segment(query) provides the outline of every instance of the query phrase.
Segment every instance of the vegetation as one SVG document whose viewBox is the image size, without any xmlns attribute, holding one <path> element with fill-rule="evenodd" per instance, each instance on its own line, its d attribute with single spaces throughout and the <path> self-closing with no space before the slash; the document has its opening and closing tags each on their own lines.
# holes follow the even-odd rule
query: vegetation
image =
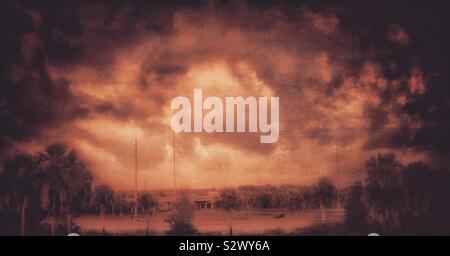
<svg viewBox="0 0 450 256">
<path fill-rule="evenodd" d="M 218 200 L 219 207 L 225 210 L 229 210 L 238 209 L 240 204 L 241 204 L 239 196 L 237 191 L 228 189 L 221 192 L 220 197 Z"/>
<path fill-rule="evenodd" d="M 315 197 L 318 202 L 320 207 L 332 207 L 337 197 L 337 191 L 331 180 L 327 178 L 324 178 L 320 179 L 314 191 L 315 193 Z"/>
<path fill-rule="evenodd" d="M 170 224 L 170 228 L 167 234 L 170 235 L 182 236 L 195 235 L 197 231 L 192 222 L 194 215 L 195 206 L 194 205 L 189 194 L 185 191 L 181 191 L 175 203 L 175 207 L 174 211 L 170 214 L 166 220 Z"/>
<path fill-rule="evenodd" d="M 138 199 L 138 207 L 141 211 L 142 216 L 145 218 L 147 215 L 148 214 L 152 214 L 155 207 L 157 207 L 158 203 L 157 198 L 155 198 L 152 194 L 148 193 L 140 193 Z"/>
<path fill-rule="evenodd" d="M 2 215 L 8 215 L 14 212 L 21 216 L 19 218 L 21 234 L 23 235 L 29 230 L 45 229 L 45 225 L 41 225 L 43 218 L 47 216 L 50 220 L 50 226 L 51 234 L 55 235 L 59 226 L 65 224 L 67 227 L 66 231 L 71 233 L 72 227 L 72 214 L 76 214 L 80 210 L 85 207 L 84 203 L 88 201 L 91 193 L 92 176 L 90 171 L 86 167 L 83 162 L 79 160 L 75 152 L 67 149 L 66 145 L 60 144 L 53 144 L 47 148 L 45 152 L 33 156 L 29 155 L 18 155 L 9 160 L 4 163 L 2 172 L 0 176 L 2 201 Z M 7 233 L 15 233 L 13 229 L 8 228 L 16 225 L 17 218 L 3 218 L 10 223 L 3 223 L 7 228 L 1 230 Z M 27 228 L 27 221 L 30 225 Z"/>
<path fill-rule="evenodd" d="M 446 170 L 432 169 L 420 162 L 403 165 L 397 161 L 394 155 L 390 154 L 383 155 L 381 154 L 371 158 L 365 163 L 366 177 L 365 183 L 356 183 L 350 190 L 346 206 L 346 225 L 349 230 L 362 230 L 381 233 L 386 235 L 395 234 L 437 235 L 450 234 L 450 191 L 450 172 Z"/>
<path fill-rule="evenodd" d="M 99 213 L 102 219 L 104 219 L 105 214 L 107 207 L 111 208 L 111 212 L 113 215 L 114 209 L 113 210 L 114 205 L 114 200 L 113 202 L 114 197 L 114 193 L 110 187 L 103 185 L 99 185 L 101 186 L 96 186 L 94 192 L 94 202 L 98 209 L 99 209 Z"/>
<path fill-rule="evenodd" d="M 308 187 L 288 185 L 282 186 L 242 186 L 236 189 L 227 189 L 221 192 L 217 200 L 217 207 L 226 210 L 262 209 L 281 209 L 302 210 L 306 210 L 314 208 L 319 208 L 322 203 L 323 207 L 328 208 L 337 204 L 337 190 L 331 180 L 323 178 L 314 186 Z"/>
<path fill-rule="evenodd" d="M 37 213 L 36 209 L 39 209 L 39 205 L 36 204 L 39 193 L 34 193 L 39 191 L 40 182 L 35 177 L 37 176 L 36 165 L 31 155 L 18 155 L 13 158 L 5 162 L 2 174 L 0 177 L 0 194 L 2 198 L 2 212 L 1 222 L 4 232 L 10 233 L 14 233 L 15 230 L 19 230 L 22 235 L 26 235 L 27 225 L 27 221 L 29 226 L 34 227 L 39 223 L 40 216 L 35 214 L 33 215 L 29 212 L 33 212 Z M 16 227 L 20 225 L 20 229 Z"/>
<path fill-rule="evenodd" d="M 322 227 L 311 228 L 311 233 L 322 234 L 335 232 L 341 234 L 356 234 L 372 232 L 378 232 L 385 235 L 396 234 L 450 234 L 450 175 L 449 170 L 433 169 L 419 161 L 405 165 L 401 163 L 391 154 L 379 154 L 367 160 L 364 166 L 366 180 L 356 183 L 345 191 L 338 191 L 330 179 L 322 178 L 313 186 L 305 187 L 288 185 L 282 186 L 245 186 L 221 191 L 216 200 L 216 207 L 227 211 L 257 209 L 285 209 L 307 211 L 314 208 L 322 209 L 337 206 L 338 192 L 346 210 L 345 224 L 326 227 L 324 218 Z M 94 186 L 93 176 L 88 168 L 78 157 L 76 153 L 63 144 L 52 144 L 43 151 L 34 155 L 18 154 L 3 162 L 0 174 L 0 234 L 64 234 L 79 230 L 72 223 L 72 218 L 85 213 L 95 213 L 100 214 L 102 221 L 107 213 L 123 216 L 125 208 L 130 215 L 135 201 L 124 200 L 128 193 L 113 191 L 110 187 L 103 185 Z M 192 235 L 199 234 L 193 224 L 195 206 L 188 191 L 182 191 L 178 196 L 166 220 L 170 224 L 169 235 Z M 157 196 L 141 191 L 138 198 L 138 210 L 147 223 L 147 234 L 149 234 L 149 217 L 159 207 Z"/>
</svg>

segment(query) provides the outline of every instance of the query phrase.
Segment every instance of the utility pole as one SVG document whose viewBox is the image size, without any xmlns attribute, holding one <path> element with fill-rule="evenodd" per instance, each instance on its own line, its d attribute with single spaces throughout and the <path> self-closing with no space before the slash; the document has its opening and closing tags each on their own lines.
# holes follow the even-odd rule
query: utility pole
<svg viewBox="0 0 450 256">
<path fill-rule="evenodd" d="M 135 174 L 134 199 L 135 203 L 134 208 L 134 216 L 137 220 L 138 202 L 138 179 L 137 162 L 137 139 L 135 139 Z"/>
<path fill-rule="evenodd" d="M 339 159 L 338 144 L 338 140 L 337 137 L 335 141 L 336 151 L 336 181 L 337 199 L 337 206 L 338 208 L 340 207 L 340 203 L 339 186 Z"/>
<path fill-rule="evenodd" d="M 124 217 L 123 216 L 123 193 L 121 190 L 120 195 L 120 218 Z"/>
<path fill-rule="evenodd" d="M 222 171 L 221 164 L 219 161 L 218 166 L 218 168 L 219 174 L 217 188 L 219 188 L 221 184 L 220 185 L 221 180 L 223 183 Z"/>
<path fill-rule="evenodd" d="M 174 192 L 176 188 L 176 166 L 175 149 L 175 131 L 173 131 L 173 188 Z"/>
</svg>

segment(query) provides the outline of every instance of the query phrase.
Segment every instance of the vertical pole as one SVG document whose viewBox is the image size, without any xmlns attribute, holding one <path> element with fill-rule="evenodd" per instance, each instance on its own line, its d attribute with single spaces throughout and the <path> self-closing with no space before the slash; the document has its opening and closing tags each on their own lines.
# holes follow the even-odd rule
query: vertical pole
<svg viewBox="0 0 450 256">
<path fill-rule="evenodd" d="M 121 190 L 120 195 L 120 218 L 124 217 L 123 216 L 123 193 Z"/>
<path fill-rule="evenodd" d="M 175 145 L 175 131 L 173 131 L 173 188 L 174 192 L 176 188 L 176 166 Z"/>
<path fill-rule="evenodd" d="M 26 232 L 26 204 L 27 203 L 23 202 L 20 207 L 21 215 L 21 236 L 25 236 Z M 69 232 L 70 234 L 70 231 Z"/>
<path fill-rule="evenodd" d="M 219 174 L 217 188 L 219 188 L 221 184 L 219 183 L 223 182 L 222 171 L 220 161 L 218 164 L 218 168 Z"/>
<path fill-rule="evenodd" d="M 135 180 L 134 199 L 135 203 L 134 208 L 134 217 L 137 218 L 138 204 L 138 184 L 137 161 L 137 139 L 135 139 Z"/>
<path fill-rule="evenodd" d="M 340 201 L 339 188 L 339 161 L 338 146 L 338 142 L 337 137 L 335 142 L 336 148 L 336 181 L 337 199 L 337 206 L 339 209 L 340 205 Z"/>
</svg>

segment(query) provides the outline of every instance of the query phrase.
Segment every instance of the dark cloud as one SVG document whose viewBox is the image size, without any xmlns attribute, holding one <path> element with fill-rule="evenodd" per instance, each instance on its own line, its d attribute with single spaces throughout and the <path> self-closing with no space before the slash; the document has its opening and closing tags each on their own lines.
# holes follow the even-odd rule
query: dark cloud
<svg viewBox="0 0 450 256">
<path fill-rule="evenodd" d="M 446 2 L 438 1 L 433 1 L 429 3 L 414 3 L 406 8 L 405 3 L 389 4 L 385 6 L 377 5 L 371 6 L 367 5 L 361 6 L 352 13 L 356 14 L 347 17 L 343 14 L 340 18 L 345 27 L 357 33 L 360 38 L 362 49 L 364 51 L 375 53 L 373 58 L 384 64 L 382 68 L 383 74 L 391 82 L 401 82 L 399 87 L 389 86 L 382 93 L 385 104 L 370 112 L 370 118 L 373 124 L 378 124 L 382 116 L 373 113 L 381 113 L 386 108 L 386 104 L 392 105 L 393 113 L 401 116 L 405 122 L 399 125 L 398 129 L 387 132 L 385 131 L 368 142 L 371 147 L 386 146 L 384 147 L 399 148 L 408 147 L 441 154 L 449 150 L 448 136 L 450 125 L 448 116 L 450 112 L 449 104 L 450 92 L 448 75 L 450 50 L 448 46 L 450 42 L 449 34 L 442 31 L 442 25 L 450 22 L 450 17 L 445 14 Z M 394 98 L 401 91 L 409 91 L 408 80 L 415 66 L 419 66 L 423 73 L 427 88 L 423 94 L 415 92 L 409 92 L 410 96 L 408 102 L 401 106 L 395 106 Z M 407 120 L 415 120 L 418 124 L 408 123 Z M 387 34 L 387 38 L 382 36 Z"/>
<path fill-rule="evenodd" d="M 6 3 L 2 9 L 0 25 L 3 35 L 0 44 L 0 49 L 2 58 L 1 63 L 0 99 L 1 105 L 0 124 L 0 134 L 5 138 L 2 146 L 8 146 L 10 141 L 25 141 L 40 135 L 40 131 L 46 127 L 51 127 L 63 122 L 87 115 L 88 110 L 76 104 L 77 100 L 70 92 L 70 81 L 64 80 L 53 81 L 46 70 L 49 58 L 44 43 L 46 39 L 40 32 L 35 19 L 26 9 L 19 4 L 11 3 Z"/>
<path fill-rule="evenodd" d="M 166 53 L 156 58 L 152 56 L 142 65 L 141 72 L 139 76 L 139 81 L 141 86 L 145 88 L 150 86 L 160 86 L 162 85 L 168 87 L 175 85 L 175 80 L 180 76 L 186 73 L 189 67 L 185 64 L 186 60 L 184 60 L 175 54 L 173 53 Z"/>
<path fill-rule="evenodd" d="M 409 148 L 444 156 L 449 149 L 450 108 L 449 69 L 449 36 L 442 28 L 450 19 L 445 8 L 438 4 L 368 3 L 354 3 L 270 1 L 153 1 L 149 2 L 133 1 L 11 1 L 2 4 L 0 22 L 2 32 L 0 70 L 0 149 L 4 150 L 14 144 L 39 138 L 43 132 L 84 120 L 106 119 L 112 133 L 121 133 L 121 127 L 113 127 L 114 122 L 144 128 L 144 132 L 165 134 L 165 108 L 175 94 L 186 93 L 182 84 L 197 66 L 211 80 L 221 75 L 240 84 L 239 90 L 223 89 L 227 93 L 251 93 L 255 83 L 281 97 L 281 108 L 288 113 L 281 116 L 282 128 L 280 139 L 287 148 L 295 148 L 303 138 L 328 146 L 338 140 L 343 148 L 364 137 L 364 150 Z M 279 145 L 259 145 L 258 136 L 216 134 L 180 137 L 178 148 L 180 155 L 190 156 L 196 147 L 224 145 L 236 150 L 265 155 L 274 153 Z M 107 150 L 115 145 L 107 138 L 91 145 L 105 150 L 103 158 L 113 162 L 121 148 Z M 95 141 L 92 134 L 81 134 L 82 139 Z M 227 71 L 213 70 L 218 62 Z M 96 124 L 90 124 L 93 131 L 100 132 Z M 164 152 L 158 152 L 155 158 L 163 159 Z"/>
</svg>

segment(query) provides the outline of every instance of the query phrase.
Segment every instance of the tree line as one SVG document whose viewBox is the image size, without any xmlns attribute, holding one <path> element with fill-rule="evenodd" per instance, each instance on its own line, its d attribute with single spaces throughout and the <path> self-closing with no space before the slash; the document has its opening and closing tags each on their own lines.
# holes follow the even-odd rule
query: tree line
<svg viewBox="0 0 450 256">
<path fill-rule="evenodd" d="M 20 224 L 20 232 L 23 236 L 28 230 L 50 229 L 50 234 L 55 234 L 62 224 L 66 224 L 67 231 L 71 232 L 72 216 L 84 207 L 91 193 L 91 187 L 94 176 L 84 163 L 80 160 L 75 151 L 71 150 L 64 144 L 54 144 L 47 147 L 45 151 L 34 155 L 24 154 L 19 154 L 4 162 L 0 178 L 0 185 L 2 224 L 2 232 L 14 233 L 16 225 Z M 49 226 L 43 227 L 40 222 L 44 219 L 48 220 Z"/>
<path fill-rule="evenodd" d="M 0 174 L 0 234 L 50 234 L 55 235 L 76 232 L 78 228 L 73 223 L 73 218 L 83 213 L 98 212 L 103 219 L 105 213 L 122 214 L 123 209 L 132 209 L 135 204 L 121 199 L 122 194 L 116 193 L 109 187 L 104 185 L 94 186 L 94 176 L 87 166 L 78 156 L 75 151 L 64 144 L 57 143 L 49 146 L 44 151 L 33 155 L 27 154 L 18 154 L 3 162 Z M 156 199 L 147 193 L 140 193 L 138 201 L 139 212 L 144 215 L 156 204 Z"/>
<path fill-rule="evenodd" d="M 368 159 L 364 165 L 365 179 L 344 190 L 337 190 L 332 181 L 324 177 L 312 186 L 243 186 L 232 189 L 223 189 L 215 200 L 217 208 L 225 210 L 278 209 L 303 210 L 336 206 L 338 199 L 345 205 L 346 214 L 345 229 L 349 232 L 379 232 L 383 234 L 448 234 L 450 229 L 450 172 L 445 169 L 434 169 L 421 162 L 416 162 L 405 165 L 399 162 L 393 154 L 379 154 Z M 135 216 L 139 214 L 144 218 L 159 208 L 157 195 L 143 192 L 138 196 L 138 212 L 133 214 L 134 202 L 124 199 L 124 192 L 114 192 L 110 187 L 103 185 L 94 186 L 94 178 L 92 173 L 75 152 L 63 144 L 58 143 L 49 146 L 42 152 L 34 154 L 18 154 L 3 162 L 0 174 L 0 234 L 65 234 L 78 231 L 73 222 L 73 218 L 86 213 L 98 213 L 103 219 L 106 213 L 116 217 L 126 215 Z M 194 231 L 188 224 L 195 208 L 187 191 L 176 201 L 167 221 L 174 227 L 170 230 Z"/>
<path fill-rule="evenodd" d="M 321 178 L 317 183 L 311 186 L 296 186 L 292 185 L 276 186 L 241 186 L 236 189 L 226 189 L 221 192 L 216 202 L 218 208 L 229 210 L 264 209 L 278 209 L 301 210 L 307 210 L 315 208 L 336 206 L 338 194 L 338 191 L 332 181 L 328 178 Z"/>
<path fill-rule="evenodd" d="M 364 181 L 355 183 L 349 190 L 346 202 L 346 229 L 350 231 L 363 232 L 376 232 L 387 235 L 399 234 L 416 235 L 450 235 L 450 172 L 445 169 L 434 169 L 421 162 L 415 162 L 405 165 L 399 162 L 393 154 L 379 154 L 366 161 L 364 167 L 366 177 Z"/>
</svg>

